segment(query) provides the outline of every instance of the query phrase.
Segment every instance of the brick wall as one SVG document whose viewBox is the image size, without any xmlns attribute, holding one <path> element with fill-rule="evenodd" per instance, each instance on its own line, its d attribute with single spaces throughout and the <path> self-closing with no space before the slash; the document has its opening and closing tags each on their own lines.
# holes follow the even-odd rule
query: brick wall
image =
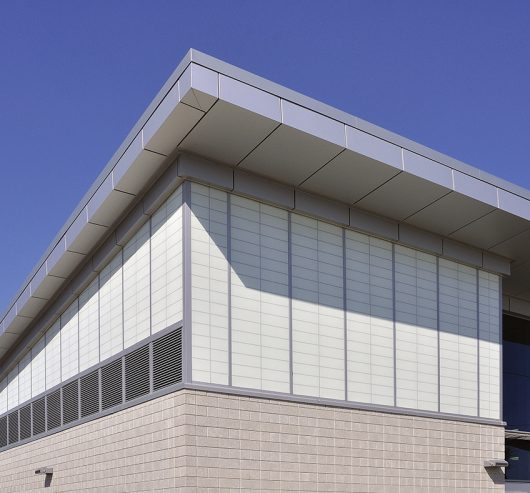
<svg viewBox="0 0 530 493">
<path fill-rule="evenodd" d="M 161 491 L 248 491 L 354 492 L 431 493 L 505 491 L 501 475 L 490 475 L 481 465 L 486 458 L 502 458 L 504 453 L 503 428 L 499 427 L 320 406 L 186 390 L 159 398 L 4 452 L 0 454 L 0 492 L 25 491 L 95 491 L 102 492 Z M 50 465 L 54 470 L 51 488 L 44 490 L 45 476 L 34 476 L 34 469 Z"/>
<path fill-rule="evenodd" d="M 505 491 L 501 473 L 489 475 L 482 465 L 486 458 L 504 458 L 504 428 L 427 418 L 404 416 L 201 392 L 189 396 L 188 412 L 194 409 L 195 417 L 189 431 L 195 438 L 195 446 L 188 449 L 195 457 L 190 463 L 188 480 L 201 491 L 216 491 L 230 488 L 235 491 L 368 492 L 431 493 Z"/>
</svg>

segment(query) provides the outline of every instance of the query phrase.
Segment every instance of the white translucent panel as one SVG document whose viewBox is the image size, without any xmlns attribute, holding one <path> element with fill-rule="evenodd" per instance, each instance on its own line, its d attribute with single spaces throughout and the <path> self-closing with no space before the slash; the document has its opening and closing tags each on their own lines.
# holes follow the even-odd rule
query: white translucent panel
<svg viewBox="0 0 530 493">
<path fill-rule="evenodd" d="M 83 371 L 99 362 L 99 346 L 100 342 L 99 325 L 99 280 L 97 277 L 81 294 L 79 298 L 79 372 Z"/>
<path fill-rule="evenodd" d="M 289 316 L 288 243 L 288 215 L 285 211 L 232 195 L 231 200 L 231 237 L 232 351 L 232 382 L 234 386 L 254 388 L 282 392 L 289 392 Z"/>
<path fill-rule="evenodd" d="M 192 380 L 220 384 L 228 384 L 228 272 L 227 249 L 227 194 L 223 192 L 196 184 L 191 184 L 191 233 L 192 313 L 191 317 L 192 335 Z"/>
<path fill-rule="evenodd" d="M 121 252 L 101 271 L 99 278 L 99 284 L 100 288 L 99 293 L 100 341 L 100 360 L 102 361 L 118 353 L 123 350 L 123 330 L 122 275 L 122 257 Z"/>
<path fill-rule="evenodd" d="M 19 387 L 18 368 L 18 364 L 8 373 L 8 410 L 11 410 L 19 405 Z"/>
<path fill-rule="evenodd" d="M 478 355 L 477 332 L 478 325 L 477 314 L 477 270 L 445 259 L 440 259 L 439 264 L 440 368 L 440 410 L 444 412 L 476 416 L 478 411 L 478 383 L 477 360 Z"/>
<path fill-rule="evenodd" d="M 392 243 L 351 231 L 346 230 L 346 278 L 348 393 L 348 400 L 387 405 L 394 405 L 394 343 Z"/>
<path fill-rule="evenodd" d="M 32 398 L 40 394 L 46 390 L 46 354 L 45 350 L 46 346 L 46 338 L 43 336 L 33 347 L 31 351 L 31 358 L 32 362 L 31 367 L 32 387 Z"/>
<path fill-rule="evenodd" d="M 8 384 L 7 377 L 5 377 L 0 383 L 0 415 L 1 415 L 7 412 L 8 408 Z"/>
<path fill-rule="evenodd" d="M 182 286 L 182 193 L 180 187 L 162 206 L 153 216 L 151 220 L 151 312 L 152 334 L 182 320 L 182 301 L 183 297 Z"/>
<path fill-rule="evenodd" d="M 61 379 L 64 381 L 79 373 L 79 336 L 78 313 L 78 299 L 60 316 L 61 328 Z"/>
<path fill-rule="evenodd" d="M 293 350 L 293 392 L 299 394 L 338 399 L 345 399 L 344 366 L 344 323 L 343 248 L 342 229 L 326 223 L 295 214 L 291 215 L 292 262 L 292 328 Z"/>
<path fill-rule="evenodd" d="M 31 352 L 28 352 L 22 359 L 19 363 L 19 400 L 21 404 L 31 399 L 32 395 L 32 365 Z"/>
<path fill-rule="evenodd" d="M 479 375 L 480 417 L 495 419 L 500 419 L 500 359 L 501 345 L 500 322 L 500 277 L 494 274 L 479 271 Z"/>
<path fill-rule="evenodd" d="M 129 241 L 123 249 L 123 306 L 124 328 L 124 349 L 150 336 L 150 225 L 148 221 Z"/>
<path fill-rule="evenodd" d="M 45 335 L 46 341 L 46 366 L 45 370 L 46 380 L 46 389 L 50 389 L 61 382 L 61 331 L 60 320 L 57 320 L 48 330 Z"/>
<path fill-rule="evenodd" d="M 438 411 L 438 341 L 437 318 L 437 260 L 434 256 L 397 245 L 395 245 L 395 295 L 396 337 L 396 401 L 398 406 L 402 407 L 434 411 Z"/>
</svg>

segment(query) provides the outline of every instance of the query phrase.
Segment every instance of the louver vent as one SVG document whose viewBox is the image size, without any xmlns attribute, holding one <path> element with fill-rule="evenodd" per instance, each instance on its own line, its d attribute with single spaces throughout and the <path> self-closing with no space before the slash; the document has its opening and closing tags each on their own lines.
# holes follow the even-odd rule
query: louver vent
<svg viewBox="0 0 530 493">
<path fill-rule="evenodd" d="M 89 417 L 94 418 L 101 416 L 101 412 L 115 407 L 143 396 L 147 396 L 156 390 L 169 389 L 182 381 L 182 327 L 162 335 L 158 334 L 158 339 L 152 338 L 141 347 L 134 350 L 130 349 L 128 354 L 115 356 L 115 360 L 94 369 L 89 373 L 77 379 L 71 379 L 62 387 L 31 401 L 24 402 L 25 406 L 0 416 L 0 449 L 32 439 L 36 439 L 46 433 L 59 431 L 61 426 L 77 422 L 81 418 Z M 132 402 L 126 406 L 132 406 L 136 402 Z"/>
<path fill-rule="evenodd" d="M 47 407 L 46 414 L 47 430 L 51 430 L 57 428 L 61 426 L 61 400 L 60 389 L 58 389 L 47 396 Z"/>
<path fill-rule="evenodd" d="M 8 432 L 9 444 L 16 443 L 19 439 L 19 430 L 18 428 L 19 424 L 18 411 L 14 411 L 8 415 Z"/>
<path fill-rule="evenodd" d="M 78 379 L 68 384 L 63 387 L 63 424 L 67 424 L 79 419 L 79 404 Z"/>
<path fill-rule="evenodd" d="M 125 356 L 125 372 L 126 400 L 128 401 L 149 393 L 150 389 L 149 355 L 149 345 L 146 345 Z"/>
<path fill-rule="evenodd" d="M 33 421 L 32 425 L 33 427 L 33 436 L 37 435 L 41 433 L 45 432 L 46 428 L 45 427 L 45 396 L 32 403 Z"/>
<path fill-rule="evenodd" d="M 31 404 L 29 404 L 20 409 L 19 413 L 20 425 L 20 440 L 27 439 L 31 437 Z"/>
<path fill-rule="evenodd" d="M 0 418 L 0 447 L 5 447 L 7 444 L 7 416 L 3 416 L 5 417 Z"/>
<path fill-rule="evenodd" d="M 101 369 L 102 401 L 102 409 L 108 409 L 122 403 L 123 397 L 122 358 L 106 365 Z"/>
<path fill-rule="evenodd" d="M 153 342 L 153 390 L 157 390 L 182 381 L 182 341 L 181 330 L 179 329 Z"/>
<path fill-rule="evenodd" d="M 85 417 L 93 414 L 99 412 L 99 371 L 97 370 L 80 379 L 81 405 L 81 417 Z"/>
</svg>

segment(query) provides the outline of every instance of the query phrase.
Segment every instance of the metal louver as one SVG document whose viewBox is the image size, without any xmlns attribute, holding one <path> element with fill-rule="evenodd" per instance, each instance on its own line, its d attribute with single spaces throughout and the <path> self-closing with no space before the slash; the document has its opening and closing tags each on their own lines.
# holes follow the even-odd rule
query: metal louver
<svg viewBox="0 0 530 493">
<path fill-rule="evenodd" d="M 0 420 L 0 447 L 5 447 L 7 444 L 8 439 L 7 434 L 7 416 L 3 416 Z"/>
<path fill-rule="evenodd" d="M 153 342 L 153 390 L 155 391 L 168 386 L 182 381 L 182 337 L 181 330 L 177 330 Z"/>
<path fill-rule="evenodd" d="M 46 405 L 47 403 L 46 416 L 47 430 L 51 430 L 57 428 L 61 426 L 61 396 L 60 389 L 57 389 L 46 397 Z"/>
<path fill-rule="evenodd" d="M 32 425 L 33 429 L 33 436 L 40 434 L 46 431 L 45 408 L 45 397 L 42 397 L 32 403 L 32 407 L 33 421 Z"/>
<path fill-rule="evenodd" d="M 125 375 L 126 401 L 128 401 L 149 393 L 150 392 L 149 351 L 149 344 L 142 347 L 125 356 Z"/>
<path fill-rule="evenodd" d="M 97 413 L 99 410 L 99 371 L 97 370 L 80 378 L 81 406 L 81 418 Z"/>
<path fill-rule="evenodd" d="M 49 431 L 60 431 L 63 426 L 75 424 L 79 419 L 87 417 L 99 417 L 102 412 L 149 394 L 155 391 L 169 387 L 182 381 L 182 329 L 179 327 L 171 332 L 167 332 L 156 340 L 153 336 L 150 341 L 126 354 L 116 355 L 116 359 L 82 376 L 71 380 L 62 387 L 26 403 L 23 407 L 0 416 L 0 449 L 16 444 L 23 440 L 34 439 Z"/>
<path fill-rule="evenodd" d="M 79 382 L 80 381 L 76 380 L 68 384 L 63 387 L 63 399 L 62 403 L 63 411 L 63 424 L 67 424 L 79 419 Z"/>
<path fill-rule="evenodd" d="M 18 411 L 14 411 L 8 415 L 8 434 L 9 444 L 16 443 L 19 439 L 19 430 L 18 428 L 19 424 Z"/>
<path fill-rule="evenodd" d="M 20 430 L 20 440 L 22 440 L 30 438 L 32 434 L 31 425 L 31 404 L 28 404 L 19 410 Z"/>
<path fill-rule="evenodd" d="M 102 408 L 103 410 L 108 409 L 122 403 L 123 399 L 123 383 L 122 360 L 121 358 L 108 364 L 101 368 L 101 394 Z"/>
</svg>

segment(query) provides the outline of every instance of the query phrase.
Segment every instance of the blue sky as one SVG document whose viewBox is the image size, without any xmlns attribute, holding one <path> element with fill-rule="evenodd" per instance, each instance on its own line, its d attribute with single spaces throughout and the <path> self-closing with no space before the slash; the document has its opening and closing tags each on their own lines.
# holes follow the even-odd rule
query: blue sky
<svg viewBox="0 0 530 493">
<path fill-rule="evenodd" d="M 0 136 L 0 228 L 0 313 L 4 309 L 100 171 L 188 49 L 193 47 L 282 84 L 514 182 L 530 188 L 530 2 L 526 0 L 413 0 L 304 0 L 231 1 L 119 0 L 21 0 L 3 3 L 0 18 Z"/>
</svg>

